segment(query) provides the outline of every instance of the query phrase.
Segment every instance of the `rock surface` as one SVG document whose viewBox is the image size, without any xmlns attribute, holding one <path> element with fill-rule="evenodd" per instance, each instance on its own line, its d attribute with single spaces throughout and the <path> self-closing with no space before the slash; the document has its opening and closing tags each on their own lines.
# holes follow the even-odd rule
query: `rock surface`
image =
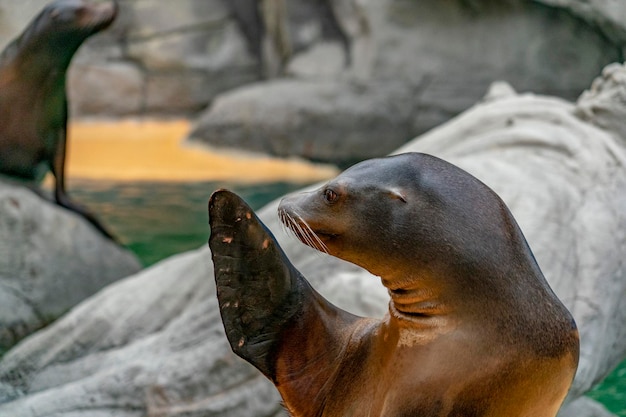
<svg viewBox="0 0 626 417">
<path fill-rule="evenodd" d="M 486 99 L 454 120 L 415 140 L 399 151 L 421 151 L 438 155 L 475 174 L 503 197 L 519 222 L 550 284 L 575 316 L 581 332 L 581 362 L 563 416 L 604 417 L 608 414 L 601 406 L 581 396 L 626 357 L 626 270 L 622 257 L 626 247 L 626 138 L 595 126 L 593 113 L 585 121 L 577 116 L 586 103 L 584 96 L 578 104 L 544 96 L 518 95 L 505 84 L 491 90 Z M 112 285 L 79 305 L 57 322 L 23 341 L 0 360 L 0 413 L 18 417 L 50 416 L 123 417 L 150 415 L 187 416 L 275 416 L 282 415 L 275 390 L 256 370 L 230 353 L 219 317 L 208 247 L 174 257 Z M 386 311 L 387 296 L 378 280 L 356 267 L 322 255 L 285 236 L 280 230 L 275 201 L 260 211 L 260 217 L 277 236 L 288 255 L 315 287 L 334 303 L 357 314 L 379 316 Z M 624 88 L 605 79 L 595 83 L 596 92 Z M 607 112 L 623 112 L 624 101 L 605 105 Z M 612 68 L 613 75 L 626 72 L 625 67 Z"/>
<path fill-rule="evenodd" d="M 217 93 L 239 85 L 257 80 L 259 76 L 257 63 L 247 49 L 246 43 L 228 9 L 226 0 L 182 0 L 171 2 L 156 0 L 119 0 L 120 10 L 112 27 L 85 43 L 74 59 L 68 75 L 68 86 L 71 116 L 85 116 L 176 115 L 189 115 L 205 107 Z M 48 1 L 42 0 L 26 0 L 18 3 L 13 0 L 0 0 L 0 49 L 23 29 L 28 22 Z"/>
<path fill-rule="evenodd" d="M 611 413 L 602 405 L 590 398 L 584 397 L 580 397 L 563 408 L 559 413 L 558 417 L 616 417 Z"/>
<path fill-rule="evenodd" d="M 350 37 L 351 64 L 337 75 L 337 68 L 343 64 L 339 43 L 333 49 L 328 42 L 294 53 L 286 71 L 294 79 L 245 87 L 218 97 L 198 120 L 189 138 L 215 146 L 239 148 L 275 155 L 286 154 L 343 164 L 366 158 L 377 152 L 390 153 L 401 143 L 438 125 L 473 105 L 494 80 L 505 80 L 520 91 L 532 90 L 573 100 L 587 87 L 603 66 L 622 58 L 621 47 L 600 34 L 597 29 L 574 17 L 568 12 L 525 1 L 495 2 L 385 0 L 358 2 L 363 5 L 356 8 L 367 22 L 367 30 L 346 32 Z M 359 109 L 358 120 L 372 119 L 372 123 L 352 123 L 355 117 L 338 104 L 337 96 L 343 98 L 349 108 Z M 282 117 L 266 116 L 278 109 L 283 110 Z M 328 93 L 329 85 L 334 85 L 334 92 Z M 311 125 L 318 126 L 313 132 L 307 127 Z M 380 123 L 381 114 L 388 118 Z M 386 129 L 391 123 L 396 129 Z"/>
<path fill-rule="evenodd" d="M 72 307 L 112 282 L 140 270 L 140 264 L 134 255 L 105 238 L 81 217 L 41 198 L 29 189 L 5 181 L 0 179 L 0 353 L 7 349 L 32 332 L 48 324 L 65 313 Z"/>
<path fill-rule="evenodd" d="M 209 112 L 205 113 L 189 136 L 189 141 L 206 143 L 212 146 L 229 148 L 236 144 L 237 148 L 264 152 L 281 157 L 299 156 L 308 159 L 346 165 L 356 161 L 386 154 L 405 143 L 411 132 L 410 116 L 413 112 L 412 103 L 412 92 L 399 83 L 387 83 L 363 85 L 333 81 L 319 81 L 284 79 L 244 87 L 219 96 Z"/>
<path fill-rule="evenodd" d="M 621 103 L 626 103 L 626 71 L 624 71 L 623 66 L 618 64 L 613 64 L 608 66 L 602 71 L 602 75 L 594 81 L 589 90 L 586 90 L 577 102 L 576 112 L 579 117 L 590 122 L 605 130 L 612 132 L 621 138 L 626 138 L 626 106 L 615 105 Z"/>
<path fill-rule="evenodd" d="M 569 10 L 574 14 L 587 22 L 596 26 L 610 39 L 617 44 L 624 46 L 626 42 L 626 3 L 621 1 L 593 0 L 535 0 L 544 4 Z"/>
<path fill-rule="evenodd" d="M 73 310 L 51 327 L 39 333 L 19 348 L 7 354 L 0 365 L 0 404 L 0 413 L 13 416 L 68 415 L 75 413 L 82 417 L 109 415 L 124 416 L 162 415 L 175 416 L 273 416 L 281 411 L 278 395 L 271 384 L 251 366 L 233 355 L 224 334 L 216 302 L 209 248 L 176 256 L 123 281 L 113 284 Z M 384 306 L 385 293 L 378 292 L 361 299 L 357 291 L 369 292 L 368 287 L 376 282 L 355 279 L 355 291 L 344 296 L 350 304 Z M 349 275 L 343 272 L 347 279 L 327 280 L 330 292 L 343 292 L 342 287 L 348 283 Z M 26 397 L 14 398 L 28 392 Z"/>
<path fill-rule="evenodd" d="M 488 95 L 486 100 L 440 128 L 434 130 L 399 151 L 418 150 L 443 156 L 481 179 L 495 190 L 508 204 L 525 234 L 546 277 L 557 294 L 570 310 L 578 323 L 581 336 L 581 357 L 576 379 L 569 396 L 575 398 L 587 391 L 616 366 L 626 355 L 626 269 L 618 254 L 626 249 L 626 138 L 581 120 L 577 115 L 587 102 L 583 96 L 577 106 L 556 98 L 529 95 L 510 95 L 498 89 L 499 94 Z M 624 101 L 616 100 L 606 108 L 617 114 L 624 111 Z M 626 86 L 614 86 L 614 90 L 623 90 Z M 626 73 L 626 68 L 620 65 L 619 72 Z"/>
<path fill-rule="evenodd" d="M 257 11 L 258 2 L 251 0 L 181 0 L 174 2 L 155 0 L 119 0 L 120 12 L 113 26 L 81 47 L 69 71 L 69 89 L 72 116 L 182 115 L 191 116 L 208 105 L 220 93 L 260 79 L 262 75 L 337 80 L 348 78 L 375 82 L 392 80 L 404 83 L 408 91 L 420 90 L 413 99 L 421 111 L 415 114 L 412 133 L 403 141 L 444 121 L 475 103 L 492 80 L 504 79 L 518 89 L 558 95 L 570 99 L 576 98 L 605 64 L 623 59 L 626 42 L 626 6 L 624 2 L 600 0 L 512 0 L 504 2 L 455 0 L 446 2 L 401 0 L 268 1 Z M 0 0 L 0 49 L 16 36 L 48 0 Z"/>
</svg>

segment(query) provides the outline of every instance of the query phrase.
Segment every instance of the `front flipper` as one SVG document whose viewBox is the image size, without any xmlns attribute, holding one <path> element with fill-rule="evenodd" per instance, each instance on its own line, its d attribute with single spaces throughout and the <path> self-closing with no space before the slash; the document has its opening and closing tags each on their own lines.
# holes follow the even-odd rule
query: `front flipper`
<svg viewBox="0 0 626 417">
<path fill-rule="evenodd" d="M 270 232 L 260 221 L 249 206 L 235 194 L 225 190 L 218 190 L 211 197 L 209 203 L 209 220 L 211 231 L 209 242 L 212 254 L 219 306 L 227 337 L 234 353 L 251 363 L 270 379 L 276 380 L 275 357 L 279 343 L 279 335 L 287 323 L 301 309 L 302 299 L 310 289 L 300 274 L 289 261 Z"/>
<path fill-rule="evenodd" d="M 312 288 L 308 282 L 290 262 L 271 233 L 242 199 L 233 193 L 225 190 L 217 190 L 209 200 L 209 222 L 211 229 L 209 243 L 212 253 L 219 306 L 227 337 L 234 352 L 255 366 L 277 386 L 285 406 L 293 416 L 317 416 L 329 409 L 347 393 L 345 379 L 358 373 L 370 347 L 368 334 L 376 327 L 377 320 L 359 318 L 331 304 Z"/>
</svg>

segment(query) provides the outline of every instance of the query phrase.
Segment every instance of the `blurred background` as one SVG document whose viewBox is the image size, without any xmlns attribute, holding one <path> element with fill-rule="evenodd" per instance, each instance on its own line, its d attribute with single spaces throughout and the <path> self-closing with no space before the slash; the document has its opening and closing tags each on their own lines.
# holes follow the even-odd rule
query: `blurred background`
<svg viewBox="0 0 626 417">
<path fill-rule="evenodd" d="M 73 59 L 68 76 L 70 115 L 67 175 L 69 194 L 93 211 L 147 268 L 165 258 L 207 244 L 206 202 L 212 191 L 223 186 L 241 194 L 256 210 L 281 195 L 335 175 L 340 170 L 360 160 L 385 155 L 415 137 L 438 126 L 482 100 L 492 81 L 505 80 L 517 91 L 546 94 L 574 102 L 610 62 L 623 62 L 626 51 L 626 2 L 593 0 L 382 0 L 281 0 L 119 0 L 119 16 L 110 28 L 88 40 Z M 48 2 L 44 0 L 0 0 L 0 51 L 9 43 Z M 617 416 L 626 416 L 626 361 L 589 394 Z"/>
</svg>

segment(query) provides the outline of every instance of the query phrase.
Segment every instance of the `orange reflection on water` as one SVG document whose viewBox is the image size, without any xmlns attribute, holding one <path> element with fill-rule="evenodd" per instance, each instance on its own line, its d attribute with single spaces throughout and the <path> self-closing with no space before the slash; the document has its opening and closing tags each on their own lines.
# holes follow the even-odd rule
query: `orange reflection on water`
<svg viewBox="0 0 626 417">
<path fill-rule="evenodd" d="M 299 160 L 288 160 L 231 152 L 213 152 L 203 147 L 182 143 L 190 128 L 189 122 L 185 120 L 157 121 L 135 120 L 122 121 L 76 121 L 70 123 L 66 172 L 67 178 L 124 180 L 133 181 L 151 180 L 160 181 L 216 181 L 261 182 L 281 181 L 298 182 L 312 182 L 327 179 L 336 175 L 338 171 L 335 167 L 310 163 Z"/>
</svg>

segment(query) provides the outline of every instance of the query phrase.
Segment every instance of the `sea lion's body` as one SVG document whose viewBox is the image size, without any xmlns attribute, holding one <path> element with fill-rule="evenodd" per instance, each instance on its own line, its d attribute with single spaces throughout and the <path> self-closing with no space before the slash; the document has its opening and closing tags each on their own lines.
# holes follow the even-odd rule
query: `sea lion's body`
<svg viewBox="0 0 626 417">
<path fill-rule="evenodd" d="M 459 168 L 428 155 L 407 154 L 393 157 L 366 161 L 351 168 L 318 190 L 285 198 L 279 209 L 281 218 L 305 244 L 359 265 L 380 276 L 391 297 L 388 315 L 381 320 L 359 318 L 335 307 L 316 293 L 285 257 L 273 238 L 243 202 L 225 191 L 215 193 L 210 203 L 211 240 L 220 308 L 228 337 L 235 352 L 256 366 L 274 382 L 292 416 L 375 416 L 396 417 L 423 416 L 555 417 L 574 377 L 578 358 L 578 336 L 574 320 L 546 283 L 522 234 L 506 206 L 489 188 Z"/>
<path fill-rule="evenodd" d="M 117 11 L 117 3 L 90 5 L 80 0 L 58 0 L 49 4 L 27 27 L 21 35 L 7 46 L 0 56 L 0 173 L 22 179 L 40 181 L 49 169 L 55 177 L 55 198 L 59 205 L 80 213 L 106 235 L 111 236 L 92 215 L 69 199 L 65 189 L 65 163 L 68 109 L 66 91 L 66 72 L 74 54 L 85 39 L 109 26 L 115 18 Z"/>
</svg>

